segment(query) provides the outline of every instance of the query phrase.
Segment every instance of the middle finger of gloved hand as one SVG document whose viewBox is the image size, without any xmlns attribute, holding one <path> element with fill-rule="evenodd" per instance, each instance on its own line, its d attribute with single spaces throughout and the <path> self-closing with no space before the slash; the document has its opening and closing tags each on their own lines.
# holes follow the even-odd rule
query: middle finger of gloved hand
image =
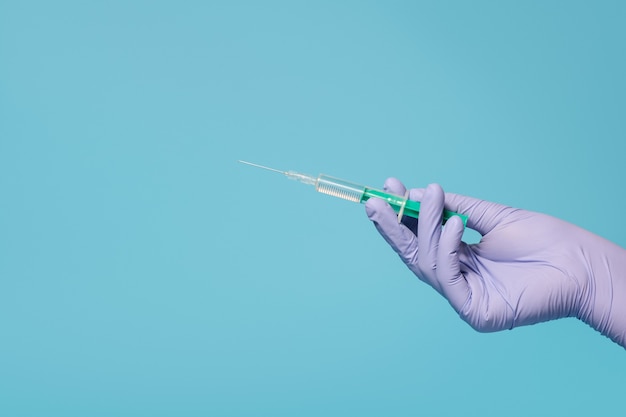
<svg viewBox="0 0 626 417">
<path fill-rule="evenodd" d="M 394 194 L 400 196 L 404 196 L 406 193 L 406 189 L 403 183 L 399 180 L 393 177 L 390 177 L 385 181 L 383 189 L 386 192 Z M 402 216 L 401 222 L 415 234 L 417 233 L 417 220 L 411 217 L 404 215 L 406 216 Z M 412 190 L 410 190 L 409 199 L 412 199 L 411 194 Z"/>
<path fill-rule="evenodd" d="M 417 231 L 418 219 L 406 215 L 402 217 L 402 223 L 410 229 L 413 233 L 417 235 Z M 413 201 L 421 202 L 424 192 L 424 188 L 417 189 L 411 189 L 409 193 L 409 199 Z"/>
<path fill-rule="evenodd" d="M 430 184 L 426 189 L 423 195 L 421 203 L 419 219 L 417 230 L 417 239 L 419 250 L 418 260 L 417 264 L 424 279 L 438 291 L 441 292 L 440 286 L 436 278 L 437 258 L 437 254 L 442 226 L 441 227 L 444 205 L 444 193 L 441 187 L 437 184 Z"/>
</svg>

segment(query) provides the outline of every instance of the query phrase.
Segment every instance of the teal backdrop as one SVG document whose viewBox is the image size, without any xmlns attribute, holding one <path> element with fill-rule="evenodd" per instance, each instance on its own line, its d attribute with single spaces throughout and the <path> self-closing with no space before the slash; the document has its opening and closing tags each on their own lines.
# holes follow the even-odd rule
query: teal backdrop
<svg viewBox="0 0 626 417">
<path fill-rule="evenodd" d="M 443 416 L 616 415 L 623 409 L 626 351 L 577 320 L 567 319 L 494 334 L 478 334 L 458 318 L 445 300 L 411 274 L 370 224 L 362 206 L 315 193 L 312 188 L 236 163 L 237 159 L 314 174 L 324 173 L 378 187 L 391 175 L 416 188 L 438 181 L 446 190 L 555 215 L 626 247 L 626 163 L 626 3 L 622 1 L 442 1 L 5 1 L 0 2 L 0 416 Z M 469 232 L 464 239 L 473 243 L 480 237 Z"/>
</svg>

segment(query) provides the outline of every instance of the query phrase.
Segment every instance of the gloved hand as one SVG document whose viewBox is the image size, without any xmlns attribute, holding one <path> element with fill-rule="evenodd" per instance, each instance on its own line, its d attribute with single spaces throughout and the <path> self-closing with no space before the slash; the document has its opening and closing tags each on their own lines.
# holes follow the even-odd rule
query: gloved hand
<svg viewBox="0 0 626 417">
<path fill-rule="evenodd" d="M 444 192 L 439 185 L 431 184 L 425 189 L 410 189 L 409 199 L 421 202 L 419 221 L 405 216 L 402 224 L 398 224 L 396 212 L 382 199 L 370 199 L 366 204 L 366 212 L 380 233 L 398 254 L 412 272 L 443 295 L 462 318 L 475 329 L 482 332 L 492 332 L 564 317 L 575 316 L 626 348 L 626 250 L 604 239 L 578 227 L 553 217 L 464 196 Z M 457 215 L 441 227 L 443 206 L 449 210 L 468 215 L 468 227 L 477 231 L 483 236 L 479 244 L 462 243 L 463 223 Z M 385 190 L 403 196 L 406 188 L 396 179 L 390 177 L 385 184 Z"/>
</svg>

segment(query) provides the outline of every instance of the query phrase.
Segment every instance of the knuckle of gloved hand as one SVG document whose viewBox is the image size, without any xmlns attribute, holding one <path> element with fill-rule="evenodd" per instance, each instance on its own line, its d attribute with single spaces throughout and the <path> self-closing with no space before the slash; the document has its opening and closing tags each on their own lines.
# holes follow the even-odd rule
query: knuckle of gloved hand
<svg viewBox="0 0 626 417">
<path fill-rule="evenodd" d="M 512 328 L 514 323 L 506 317 L 502 317 L 499 315 L 493 315 L 486 313 L 481 314 L 479 313 L 475 313 L 468 317 L 461 317 L 476 331 L 482 333 L 490 333 Z"/>
<path fill-rule="evenodd" d="M 493 323 L 487 318 L 475 318 L 469 322 L 470 326 L 476 331 L 482 333 L 489 333 L 494 331 L 493 327 Z"/>
<path fill-rule="evenodd" d="M 487 333 L 494 330 L 490 330 L 491 326 L 488 318 L 482 317 L 474 312 L 466 311 L 460 311 L 459 314 L 460 318 L 464 321 L 474 330 L 480 333 Z"/>
<path fill-rule="evenodd" d="M 489 316 L 484 314 L 480 313 L 474 301 L 470 296 L 460 308 L 455 308 L 460 318 L 470 326 L 474 330 L 481 333 L 486 333 L 488 328 Z"/>
</svg>

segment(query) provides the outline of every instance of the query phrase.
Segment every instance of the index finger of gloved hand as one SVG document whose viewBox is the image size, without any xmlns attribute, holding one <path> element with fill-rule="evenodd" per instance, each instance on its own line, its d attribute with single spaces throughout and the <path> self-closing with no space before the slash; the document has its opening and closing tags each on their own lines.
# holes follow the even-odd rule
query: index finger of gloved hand
<svg viewBox="0 0 626 417">
<path fill-rule="evenodd" d="M 418 249 L 416 236 L 405 226 L 397 223 L 397 216 L 395 212 L 388 203 L 380 199 L 374 198 L 368 200 L 365 205 L 367 214 L 369 218 L 374 224 L 376 228 L 386 241 L 409 267 L 413 265 L 417 256 Z"/>
<path fill-rule="evenodd" d="M 406 188 L 402 182 L 396 178 L 392 177 L 390 177 L 385 181 L 384 185 L 383 190 L 390 193 L 398 195 L 404 195 L 406 191 Z"/>
<path fill-rule="evenodd" d="M 386 192 L 401 196 L 406 195 L 406 189 L 403 183 L 399 180 L 390 176 L 385 182 L 383 190 Z M 401 222 L 410 229 L 413 233 L 417 233 L 417 220 L 411 217 L 407 216 L 402 216 Z M 408 198 L 412 200 L 417 201 L 414 196 L 416 190 L 410 190 Z"/>
<path fill-rule="evenodd" d="M 384 191 L 401 196 L 405 195 L 407 189 L 401 181 L 395 178 L 391 177 L 385 181 L 383 189 Z M 415 201 L 421 201 L 425 188 L 415 188 L 409 190 L 409 194 L 408 199 Z"/>
<path fill-rule="evenodd" d="M 421 202 L 421 199 L 422 201 L 425 190 L 424 188 L 415 188 L 410 190 L 409 199 L 415 201 Z"/>
<path fill-rule="evenodd" d="M 441 187 L 437 184 L 430 184 L 426 189 L 422 198 L 417 229 L 417 240 L 420 251 L 418 259 L 418 266 L 422 274 L 424 279 L 438 291 L 441 292 L 440 286 L 436 279 L 437 257 L 437 252 L 441 235 L 443 211 L 444 207 L 444 193 Z"/>
<path fill-rule="evenodd" d="M 406 225 L 410 230 L 417 234 L 418 219 L 405 215 L 402 218 L 402 223 Z M 411 189 L 409 193 L 409 199 L 413 201 L 421 202 L 422 201 L 425 190 L 423 187 L 418 189 Z"/>
</svg>

